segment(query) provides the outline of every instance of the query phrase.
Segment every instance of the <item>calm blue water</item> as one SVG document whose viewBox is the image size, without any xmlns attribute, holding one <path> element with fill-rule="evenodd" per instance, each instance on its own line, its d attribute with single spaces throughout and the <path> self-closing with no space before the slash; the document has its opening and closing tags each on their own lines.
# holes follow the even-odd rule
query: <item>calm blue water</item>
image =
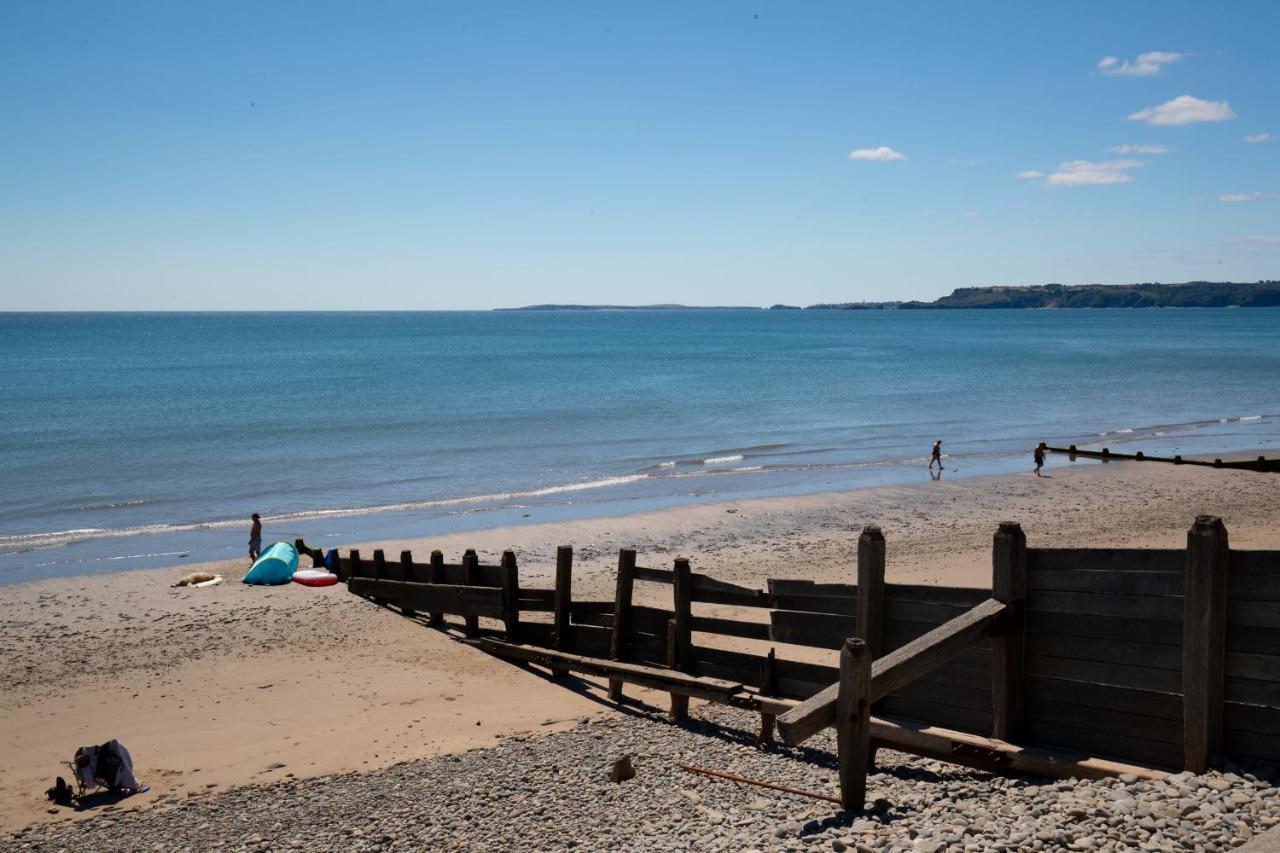
<svg viewBox="0 0 1280 853">
<path fill-rule="evenodd" d="M 303 535 L 319 544 L 637 509 L 719 497 L 796 492 L 928 479 L 924 461 L 934 438 L 943 438 L 951 476 L 1025 468 L 1032 443 L 1131 442 L 1150 451 L 1222 452 L 1280 445 L 1280 309 L 1071 311 L 160 314 L 0 314 L 0 582 L 51 575 L 226 557 L 241 553 L 250 511 L 264 514 L 268 540 Z"/>
</svg>

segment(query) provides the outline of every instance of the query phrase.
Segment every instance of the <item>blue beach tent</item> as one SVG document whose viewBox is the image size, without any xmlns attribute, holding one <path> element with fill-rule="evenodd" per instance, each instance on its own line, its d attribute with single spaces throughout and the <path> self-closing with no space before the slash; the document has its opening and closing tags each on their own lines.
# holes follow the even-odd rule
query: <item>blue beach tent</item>
<svg viewBox="0 0 1280 853">
<path fill-rule="evenodd" d="M 266 549 L 243 578 L 244 583 L 263 585 L 274 585 L 290 583 L 298 565 L 298 554 L 293 545 L 285 542 L 277 542 Z"/>
</svg>

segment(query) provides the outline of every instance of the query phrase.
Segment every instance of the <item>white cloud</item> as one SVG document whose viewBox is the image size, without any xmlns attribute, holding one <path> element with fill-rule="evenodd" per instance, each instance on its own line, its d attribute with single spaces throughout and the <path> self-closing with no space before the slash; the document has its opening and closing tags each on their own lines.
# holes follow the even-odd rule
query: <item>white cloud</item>
<svg viewBox="0 0 1280 853">
<path fill-rule="evenodd" d="M 883 162 L 894 161 L 906 159 L 904 155 L 887 146 L 880 146 L 876 148 L 858 149 L 852 151 L 848 156 L 850 160 L 882 161 Z"/>
<path fill-rule="evenodd" d="M 1139 55 L 1133 62 L 1120 60 L 1113 56 L 1107 56 L 1098 62 L 1096 68 L 1104 74 L 1111 76 L 1154 76 L 1161 73 L 1163 66 L 1181 61 L 1185 56 L 1179 52 L 1151 51 Z"/>
<path fill-rule="evenodd" d="M 1109 147 L 1109 150 L 1115 153 L 1124 154 L 1161 154 L 1168 153 L 1170 150 L 1167 146 L 1155 144 L 1136 145 L 1127 144 Z"/>
<path fill-rule="evenodd" d="M 1255 192 L 1253 193 L 1225 193 L 1219 196 L 1219 201 L 1226 203 L 1237 203 L 1248 202 L 1262 197 L 1262 192 Z"/>
<path fill-rule="evenodd" d="M 1131 159 L 1097 162 L 1082 160 L 1069 161 L 1059 164 L 1055 171 L 1046 178 L 1046 183 L 1055 186 L 1103 185 L 1127 183 L 1133 179 L 1126 171 L 1144 166 L 1142 161 Z"/>
<path fill-rule="evenodd" d="M 1259 133 L 1255 134 L 1249 134 L 1244 137 L 1244 142 L 1251 144 L 1272 141 L 1276 138 L 1270 133 Z"/>
<path fill-rule="evenodd" d="M 1128 116 L 1128 120 L 1145 121 L 1152 126 L 1180 126 L 1200 122 L 1218 121 L 1234 119 L 1236 115 L 1226 101 L 1217 102 L 1202 100 L 1189 95 L 1183 95 L 1162 104 L 1138 111 Z"/>
<path fill-rule="evenodd" d="M 1015 177 L 1023 180 L 1043 178 L 1045 173 L 1035 170 L 1025 170 L 1016 173 Z"/>
</svg>

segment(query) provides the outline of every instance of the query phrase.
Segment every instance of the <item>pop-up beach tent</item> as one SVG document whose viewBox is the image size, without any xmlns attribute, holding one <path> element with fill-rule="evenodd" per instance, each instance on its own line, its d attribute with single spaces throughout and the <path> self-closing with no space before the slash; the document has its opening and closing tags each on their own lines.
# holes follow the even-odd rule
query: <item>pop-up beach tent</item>
<svg viewBox="0 0 1280 853">
<path fill-rule="evenodd" d="M 298 554 L 293 545 L 285 542 L 277 542 L 267 548 L 260 556 L 243 579 L 244 583 L 263 585 L 275 585 L 289 583 L 298 565 Z"/>
</svg>

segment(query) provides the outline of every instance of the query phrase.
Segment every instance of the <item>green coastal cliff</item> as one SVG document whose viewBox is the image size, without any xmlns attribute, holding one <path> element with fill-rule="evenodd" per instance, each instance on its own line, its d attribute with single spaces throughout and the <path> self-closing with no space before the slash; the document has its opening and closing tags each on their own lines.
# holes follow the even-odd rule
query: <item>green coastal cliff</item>
<svg viewBox="0 0 1280 853">
<path fill-rule="evenodd" d="M 902 309 L 977 308 L 1128 308 L 1161 307 L 1193 308 L 1200 307 L 1280 307 L 1280 281 L 1263 281 L 1250 284 L 1242 283 L 1197 281 L 1179 284 L 1146 283 L 1126 285 L 1088 285 L 1070 286 L 1051 284 L 1037 286 L 985 287 L 961 288 L 933 302 L 908 302 L 897 306 Z"/>
</svg>

